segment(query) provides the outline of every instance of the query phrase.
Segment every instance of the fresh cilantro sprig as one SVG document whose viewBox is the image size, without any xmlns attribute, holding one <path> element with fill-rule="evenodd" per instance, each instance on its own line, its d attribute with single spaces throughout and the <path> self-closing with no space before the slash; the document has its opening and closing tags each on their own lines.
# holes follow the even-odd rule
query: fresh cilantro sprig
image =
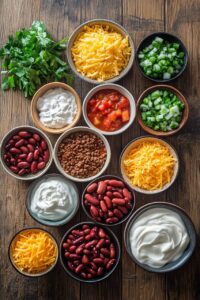
<svg viewBox="0 0 200 300">
<path fill-rule="evenodd" d="M 18 88 L 23 91 L 26 97 L 31 97 L 41 84 L 49 82 L 65 80 L 69 85 L 73 85 L 74 77 L 67 62 L 62 59 L 61 55 L 66 48 L 67 38 L 66 38 L 56 43 L 47 32 L 44 24 L 39 21 L 34 21 L 31 28 L 24 28 L 16 32 L 15 37 L 11 36 L 9 37 L 7 42 L 0 50 L 0 59 L 2 62 L 2 89 L 5 90 Z"/>
</svg>

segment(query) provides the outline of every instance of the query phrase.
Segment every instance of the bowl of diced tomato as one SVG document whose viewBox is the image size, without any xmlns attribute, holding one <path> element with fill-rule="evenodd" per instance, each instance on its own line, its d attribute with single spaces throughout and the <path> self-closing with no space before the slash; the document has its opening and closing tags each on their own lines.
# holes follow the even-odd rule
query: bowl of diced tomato
<svg viewBox="0 0 200 300">
<path fill-rule="evenodd" d="M 105 135 L 114 135 L 119 134 L 125 131 L 133 122 L 135 118 L 136 112 L 135 100 L 131 93 L 125 88 L 119 85 L 110 83 L 97 86 L 90 90 L 86 96 L 83 103 L 83 114 L 85 121 L 89 127 L 95 129 Z"/>
</svg>

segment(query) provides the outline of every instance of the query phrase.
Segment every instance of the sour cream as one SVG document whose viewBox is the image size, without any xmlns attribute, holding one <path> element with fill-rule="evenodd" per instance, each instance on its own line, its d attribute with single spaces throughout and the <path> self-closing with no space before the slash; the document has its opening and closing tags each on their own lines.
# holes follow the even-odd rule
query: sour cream
<svg viewBox="0 0 200 300">
<path fill-rule="evenodd" d="M 176 213 L 171 210 L 164 208 L 153 208 L 146 211 L 139 216 L 133 224 L 130 233 L 130 238 L 131 250 L 136 259 L 140 262 L 154 268 L 159 268 L 165 265 L 170 262 L 177 260 L 183 253 L 187 247 L 190 241 L 187 231 L 183 222 L 180 216 Z"/>
<path fill-rule="evenodd" d="M 44 126 L 57 129 L 65 126 L 72 123 L 73 120 L 77 113 L 77 105 L 76 100 L 73 94 L 70 92 L 61 88 L 54 88 L 56 89 L 51 89 L 46 92 L 43 96 L 38 99 L 37 104 L 37 108 L 39 112 L 39 117 Z"/>
<path fill-rule="evenodd" d="M 51 176 L 41 180 L 34 188 L 31 194 L 31 201 L 30 208 L 33 214 L 34 214 L 40 219 L 44 220 L 57 221 L 61 220 L 69 215 L 73 212 L 77 205 L 77 194 L 74 185 L 69 181 L 57 176 L 53 177 Z"/>
</svg>

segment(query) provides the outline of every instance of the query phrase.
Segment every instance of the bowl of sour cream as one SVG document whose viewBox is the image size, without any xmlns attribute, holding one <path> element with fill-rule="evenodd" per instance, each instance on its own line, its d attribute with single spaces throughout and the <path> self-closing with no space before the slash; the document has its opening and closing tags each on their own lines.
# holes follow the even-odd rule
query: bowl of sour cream
<svg viewBox="0 0 200 300">
<path fill-rule="evenodd" d="M 34 181 L 30 186 L 27 195 L 26 203 L 27 209 L 32 218 L 38 222 L 44 225 L 53 226 L 60 226 L 65 224 L 71 220 L 77 212 L 79 205 L 79 195 L 78 190 L 75 184 L 61 175 L 57 174 L 47 174 L 38 180 Z"/>
<path fill-rule="evenodd" d="M 173 271 L 183 266 L 189 259 L 193 253 L 196 245 L 196 232 L 192 221 L 185 211 L 176 205 L 164 202 L 155 202 L 143 206 L 134 213 L 126 225 L 124 233 L 124 238 L 126 249 L 132 260 L 145 270 L 158 273 L 164 273 Z"/>
<path fill-rule="evenodd" d="M 60 82 L 52 82 L 42 86 L 35 94 L 32 99 L 31 104 L 31 113 L 32 119 L 35 125 L 42 130 L 49 133 L 54 134 L 60 134 L 69 129 L 75 126 L 79 120 L 81 115 L 81 101 L 79 96 L 75 90 L 70 86 L 64 83 Z"/>
</svg>

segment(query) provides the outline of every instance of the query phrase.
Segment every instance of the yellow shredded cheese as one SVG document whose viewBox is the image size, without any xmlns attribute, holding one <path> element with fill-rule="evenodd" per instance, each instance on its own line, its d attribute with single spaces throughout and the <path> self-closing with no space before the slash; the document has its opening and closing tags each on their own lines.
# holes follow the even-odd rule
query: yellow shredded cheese
<svg viewBox="0 0 200 300">
<path fill-rule="evenodd" d="M 71 49 L 72 57 L 74 61 L 77 71 L 83 75 L 89 78 L 100 81 L 104 81 L 112 78 L 117 76 L 126 66 L 129 60 L 131 53 L 131 48 L 129 44 L 128 36 L 124 37 L 119 33 L 115 31 L 107 25 L 106 26 L 98 25 L 94 25 L 90 26 L 85 26 L 83 31 L 79 33 Z"/>
<path fill-rule="evenodd" d="M 42 230 L 30 229 L 31 230 L 26 230 L 18 234 L 12 243 L 11 248 L 12 261 L 20 271 L 27 272 L 32 274 L 36 274 L 44 271 L 50 268 L 54 264 L 58 254 L 57 246 L 54 241 L 49 234 Z"/>
<path fill-rule="evenodd" d="M 171 181 L 174 172 L 175 160 L 173 156 L 170 152 L 169 148 L 158 142 L 148 142 L 141 142 L 137 147 L 131 149 L 127 154 L 123 162 L 125 174 L 133 185 L 146 190 L 155 190 L 160 189 L 164 186 Z"/>
</svg>

